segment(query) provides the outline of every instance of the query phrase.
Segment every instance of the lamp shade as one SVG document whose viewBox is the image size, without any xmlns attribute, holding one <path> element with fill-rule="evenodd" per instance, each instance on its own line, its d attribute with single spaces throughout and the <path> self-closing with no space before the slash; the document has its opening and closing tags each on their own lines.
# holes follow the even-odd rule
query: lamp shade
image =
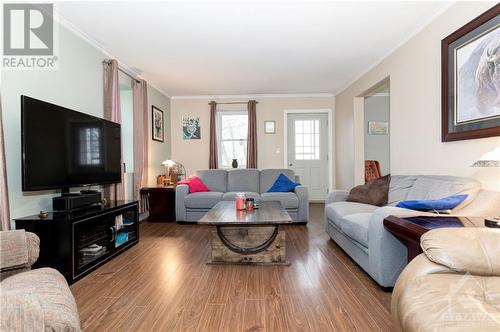
<svg viewBox="0 0 500 332">
<path fill-rule="evenodd" d="M 169 167 L 171 167 L 177 164 L 176 163 L 176 162 L 172 160 L 166 160 L 162 162 L 161 165 Z"/>
<path fill-rule="evenodd" d="M 498 147 L 493 150 L 483 155 L 478 161 L 474 162 L 471 166 L 474 167 L 500 167 L 500 147 Z"/>
</svg>

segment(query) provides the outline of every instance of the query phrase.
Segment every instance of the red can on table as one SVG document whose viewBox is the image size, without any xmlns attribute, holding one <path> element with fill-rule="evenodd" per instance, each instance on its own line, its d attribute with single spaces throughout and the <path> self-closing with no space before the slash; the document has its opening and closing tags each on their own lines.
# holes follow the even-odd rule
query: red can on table
<svg viewBox="0 0 500 332">
<path fill-rule="evenodd" d="M 245 210 L 246 208 L 245 204 L 246 200 L 245 194 L 243 193 L 237 193 L 236 198 L 236 209 L 239 210 Z"/>
</svg>

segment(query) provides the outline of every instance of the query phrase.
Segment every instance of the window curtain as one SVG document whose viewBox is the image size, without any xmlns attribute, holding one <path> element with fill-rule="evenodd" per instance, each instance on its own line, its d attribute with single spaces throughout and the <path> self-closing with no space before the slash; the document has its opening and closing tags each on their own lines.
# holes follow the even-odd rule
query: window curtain
<svg viewBox="0 0 500 332">
<path fill-rule="evenodd" d="M 217 140 L 216 123 L 217 119 L 216 118 L 217 114 L 216 113 L 216 109 L 217 105 L 215 101 L 212 101 L 209 103 L 210 107 L 210 142 L 209 165 L 209 169 L 218 169 L 218 159 Z"/>
<path fill-rule="evenodd" d="M 134 159 L 134 199 L 140 201 L 140 188 L 147 186 L 148 176 L 148 119 L 147 82 L 143 80 L 132 80 L 133 106 L 133 122 L 134 120 L 133 131 Z M 141 212 L 144 211 L 144 206 L 141 206 Z"/>
<path fill-rule="evenodd" d="M 120 92 L 119 90 L 118 67 L 118 62 L 115 60 L 103 61 L 104 77 L 104 115 L 105 119 L 121 124 Z M 121 171 L 121 182 L 119 183 L 105 186 L 104 190 L 104 194 L 107 199 L 111 201 L 116 200 L 124 200 L 123 179 L 123 168 Z M 120 162 L 121 168 L 123 167 L 122 159 Z M 123 152 L 121 154 L 123 157 Z"/>
<path fill-rule="evenodd" d="M 9 200 L 8 196 L 7 173 L 6 166 L 5 149 L 3 127 L 2 115 L 1 100 L 0 96 L 0 217 L 1 221 L 0 226 L 0 230 L 9 230 L 11 227 L 10 219 Z"/>
<path fill-rule="evenodd" d="M 254 100 L 250 100 L 247 105 L 248 111 L 248 127 L 247 150 L 247 168 L 257 168 L 257 133 L 256 110 L 256 106 L 257 102 Z"/>
</svg>

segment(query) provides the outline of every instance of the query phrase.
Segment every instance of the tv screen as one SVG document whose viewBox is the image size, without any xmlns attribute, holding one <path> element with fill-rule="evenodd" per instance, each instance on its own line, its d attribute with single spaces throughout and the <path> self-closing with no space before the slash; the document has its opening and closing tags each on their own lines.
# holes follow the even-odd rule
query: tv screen
<svg viewBox="0 0 500 332">
<path fill-rule="evenodd" d="M 27 191 L 73 187 L 87 185 L 116 183 L 121 181 L 121 130 L 119 124 L 25 96 L 21 96 L 22 150 L 22 191 Z"/>
</svg>

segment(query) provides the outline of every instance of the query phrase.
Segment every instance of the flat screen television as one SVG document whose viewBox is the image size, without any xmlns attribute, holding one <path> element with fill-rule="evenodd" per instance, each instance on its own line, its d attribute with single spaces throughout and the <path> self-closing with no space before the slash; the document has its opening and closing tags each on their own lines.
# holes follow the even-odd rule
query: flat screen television
<svg viewBox="0 0 500 332">
<path fill-rule="evenodd" d="M 22 191 L 30 191 L 62 188 L 66 193 L 70 187 L 103 184 L 117 183 L 121 181 L 121 131 L 119 124 L 26 96 L 21 96 L 22 150 Z"/>
</svg>

